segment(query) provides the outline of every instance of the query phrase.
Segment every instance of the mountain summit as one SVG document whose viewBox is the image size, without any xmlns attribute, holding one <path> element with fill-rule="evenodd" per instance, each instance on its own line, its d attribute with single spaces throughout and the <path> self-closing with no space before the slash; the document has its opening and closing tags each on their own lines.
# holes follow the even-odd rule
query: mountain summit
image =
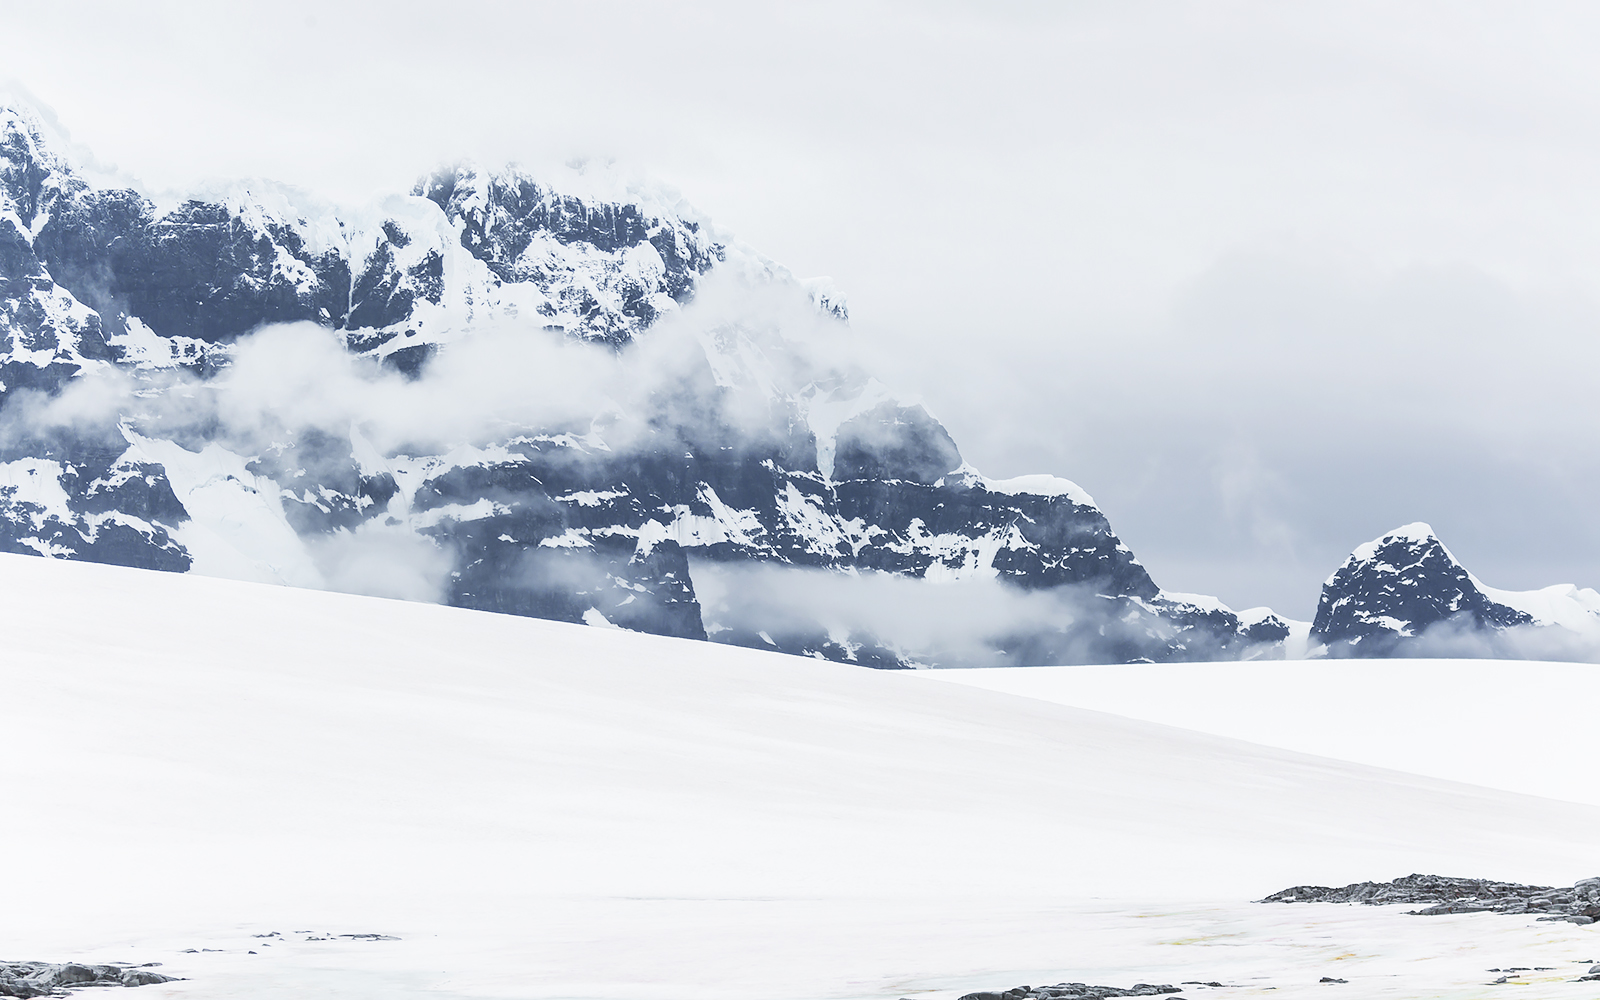
<svg viewBox="0 0 1600 1000">
<path fill-rule="evenodd" d="M 1526 593 L 1489 588 L 1468 572 L 1426 523 L 1418 522 L 1399 527 L 1358 547 L 1324 585 L 1310 637 L 1332 656 L 1531 655 L 1559 650 L 1550 643 L 1600 630 L 1600 594 L 1565 584 Z"/>
</svg>

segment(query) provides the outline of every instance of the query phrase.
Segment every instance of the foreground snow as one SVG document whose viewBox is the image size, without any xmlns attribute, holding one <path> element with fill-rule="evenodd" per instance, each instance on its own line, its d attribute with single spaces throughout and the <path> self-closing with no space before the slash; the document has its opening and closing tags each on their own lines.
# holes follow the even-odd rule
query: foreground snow
<svg viewBox="0 0 1600 1000">
<path fill-rule="evenodd" d="M 140 997 L 372 997 L 887 998 L 1066 980 L 1239 983 L 1232 995 L 1325 996 L 1324 974 L 1352 980 L 1345 996 L 1477 996 L 1490 967 L 1555 965 L 1567 979 L 1600 945 L 1595 929 L 1484 915 L 1423 919 L 1385 909 L 1252 905 L 1246 901 L 1294 883 L 1336 883 L 1425 871 L 1561 884 L 1596 873 L 1599 809 L 1388 772 L 979 689 L 728 647 L 406 603 L 0 555 L 0 703 L 6 707 L 0 786 L 11 819 L 0 836 L 7 876 L 0 939 L 8 959 L 151 962 L 189 981 L 141 988 Z M 1581 983 L 1519 988 L 1519 996 L 1587 996 Z"/>
</svg>

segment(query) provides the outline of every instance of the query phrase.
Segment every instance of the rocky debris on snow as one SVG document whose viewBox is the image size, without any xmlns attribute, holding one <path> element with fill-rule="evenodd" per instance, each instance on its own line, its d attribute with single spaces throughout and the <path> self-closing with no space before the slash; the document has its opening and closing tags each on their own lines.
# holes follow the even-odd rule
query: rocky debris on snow
<svg viewBox="0 0 1600 1000">
<path fill-rule="evenodd" d="M 26 998 L 65 995 L 66 989 L 93 986 L 141 986 L 174 981 L 175 977 L 166 976 L 150 971 L 151 965 L 133 967 L 121 965 L 90 965 L 74 963 L 57 964 L 38 962 L 0 962 L 0 997 L 17 997 Z"/>
<path fill-rule="evenodd" d="M 1108 998 L 1155 996 L 1182 992 L 1181 988 L 1168 985 L 1137 984 L 1126 989 L 1106 986 L 1094 986 L 1081 983 L 1061 983 L 1053 986 L 1035 988 L 1027 986 L 1021 986 L 1002 992 L 977 992 L 965 995 L 959 1000 L 1102 1000 Z"/>
<path fill-rule="evenodd" d="M 1497 978 L 1486 985 L 1527 985 L 1528 977 L 1523 974 L 1531 972 L 1537 973 L 1557 971 L 1555 967 L 1523 967 L 1493 968 L 1486 971 L 1493 973 L 1504 973 Z M 1600 976 L 1594 975 L 1587 975 L 1564 981 L 1571 982 L 1595 981 L 1600 980 Z"/>
<path fill-rule="evenodd" d="M 297 934 L 306 934 L 305 941 L 331 941 L 339 939 L 345 939 L 357 941 L 398 941 L 402 939 L 397 936 L 373 932 L 335 934 L 331 933 L 325 933 L 319 936 L 309 931 L 296 931 Z M 265 933 L 255 934 L 251 936 L 258 939 L 271 939 L 288 940 L 282 932 L 274 931 Z"/>
<path fill-rule="evenodd" d="M 1363 882 L 1336 888 L 1317 886 L 1295 886 L 1266 897 L 1258 902 L 1326 902 L 1377 905 L 1407 903 L 1431 905 L 1411 912 L 1420 915 L 1484 912 L 1515 914 L 1545 914 L 1537 919 L 1590 925 L 1600 919 L 1600 877 L 1581 880 L 1567 889 L 1483 880 L 1414 874 L 1386 883 Z"/>
</svg>

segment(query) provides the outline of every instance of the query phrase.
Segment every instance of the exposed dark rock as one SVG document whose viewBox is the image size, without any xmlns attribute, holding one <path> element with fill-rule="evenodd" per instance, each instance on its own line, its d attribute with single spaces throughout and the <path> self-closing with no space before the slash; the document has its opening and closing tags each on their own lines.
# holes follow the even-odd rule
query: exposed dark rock
<svg viewBox="0 0 1600 1000">
<path fill-rule="evenodd" d="M 287 520 L 301 536 L 313 536 L 341 529 L 350 530 L 383 513 L 399 489 L 391 473 L 364 474 L 353 456 L 349 438 L 338 438 L 313 428 L 300 433 L 295 440 L 267 451 L 246 465 L 251 472 L 268 477 L 281 487 L 280 497 Z"/>
<path fill-rule="evenodd" d="M 845 422 L 837 432 L 832 479 L 841 482 L 856 480 L 903 480 L 924 484 L 933 484 L 962 465 L 960 453 L 947 431 L 919 405 L 906 407 L 886 402 Z"/>
<path fill-rule="evenodd" d="M 1421 915 L 1485 912 L 1512 914 L 1545 914 L 1540 919 L 1589 924 L 1600 918 L 1600 878 L 1584 879 L 1566 889 L 1473 879 L 1414 874 L 1386 883 L 1363 882 L 1336 888 L 1317 886 L 1296 886 L 1265 897 L 1259 902 L 1302 902 L 1360 903 L 1365 905 L 1430 904 L 1426 908 L 1409 912 Z"/>
<path fill-rule="evenodd" d="M 1001 992 L 978 992 L 965 995 L 959 1000 L 1103 1000 L 1110 998 L 1155 996 L 1182 993 L 1181 988 L 1169 985 L 1138 984 L 1127 988 L 1091 985 L 1080 983 L 1063 983 L 1043 988 L 1022 986 Z"/>
<path fill-rule="evenodd" d="M 134 315 L 165 335 L 192 338 L 209 343 L 231 341 L 265 323 L 303 321 L 342 326 L 350 301 L 350 263 L 337 248 L 314 253 L 290 223 L 253 216 L 226 205 L 193 200 L 160 217 L 132 191 L 92 192 L 57 203 L 36 244 L 59 284 L 103 316 Z"/>
<path fill-rule="evenodd" d="M 133 567 L 182 572 L 191 566 L 191 556 L 173 539 L 173 533 L 188 517 L 160 468 L 125 457 L 124 449 L 95 439 L 63 435 L 54 440 L 8 443 L 0 452 L 11 482 L 0 479 L 0 551 L 51 555 Z"/>
<path fill-rule="evenodd" d="M 1061 621 L 995 636 L 987 664 L 1228 658 L 1280 644 L 1288 629 L 1274 619 L 1244 627 L 1231 611 L 1167 597 L 1080 490 L 1002 488 L 965 467 L 951 435 L 921 407 L 866 396 L 868 377 L 793 354 L 781 332 L 734 322 L 704 332 L 701 351 L 630 405 L 628 434 L 607 440 L 608 413 L 559 426 L 509 427 L 495 439 L 379 451 L 348 426 L 275 429 L 269 443 L 236 444 L 209 414 L 174 430 L 119 411 L 101 431 L 7 435 L 0 457 L 0 549 L 182 572 L 195 564 L 184 544 L 197 495 L 224 496 L 291 531 L 273 534 L 274 553 L 300 542 L 307 551 L 243 563 L 306 565 L 329 537 L 390 530 L 453 563 L 441 599 L 460 606 L 705 639 L 708 629 L 688 558 L 851 574 L 883 573 L 913 578 L 997 577 L 1003 586 L 1060 597 Z M 293 192 L 246 184 L 164 212 L 136 191 L 94 188 L 50 148 L 41 124 L 0 107 L 0 411 L 109 374 L 151 399 L 204 393 L 239 355 L 237 341 L 264 324 L 301 320 L 336 332 L 349 353 L 423 380 L 458 338 L 506 322 L 522 334 L 601 344 L 609 364 L 663 315 L 692 300 L 704 277 L 742 252 L 683 211 L 568 197 L 512 168 L 491 173 L 463 165 L 426 178 L 384 218 L 344 217 Z M 885 668 L 947 661 L 864 626 L 842 631 L 785 608 L 784 620 L 719 622 L 714 639 Z M 826 285 L 806 286 L 752 254 L 733 263 L 788 294 L 823 322 L 843 322 L 843 298 Z M 186 474 L 151 460 L 138 440 L 189 468 Z M 835 423 L 812 421 L 823 409 L 841 415 Z M 197 462 L 210 445 L 233 451 Z"/>
<path fill-rule="evenodd" d="M 1290 626 L 1278 615 L 1270 613 L 1242 627 L 1241 632 L 1250 643 L 1281 643 L 1290 636 Z"/>
<path fill-rule="evenodd" d="M 700 276 L 724 258 L 724 248 L 705 236 L 693 221 L 651 216 L 638 205 L 587 202 L 555 191 L 512 169 L 490 174 L 470 166 L 459 166 L 420 181 L 413 192 L 435 202 L 460 233 L 460 245 L 482 261 L 504 283 L 532 282 L 556 291 L 544 309 L 545 318 L 571 332 L 619 345 L 632 339 L 660 316 L 663 295 L 669 303 L 689 300 Z M 537 251 L 544 240 L 564 245 L 586 245 L 598 252 L 594 266 L 612 271 L 615 295 L 600 298 L 588 282 L 566 280 L 573 263 Z M 624 273 L 608 262 L 630 255 L 651 265 Z"/>
<path fill-rule="evenodd" d="M 37 962 L 0 962 L 0 997 L 24 997 L 65 996 L 69 989 L 97 986 L 135 987 L 175 981 L 175 978 L 150 971 L 151 966 L 93 965 L 73 963 L 57 964 Z"/>
<path fill-rule="evenodd" d="M 1427 629 L 1447 623 L 1462 629 L 1491 632 L 1533 623 L 1530 615 L 1491 600 L 1426 524 L 1407 525 L 1359 547 L 1325 584 L 1310 634 L 1313 640 L 1326 645 L 1329 656 L 1384 657 L 1404 654 Z"/>
</svg>

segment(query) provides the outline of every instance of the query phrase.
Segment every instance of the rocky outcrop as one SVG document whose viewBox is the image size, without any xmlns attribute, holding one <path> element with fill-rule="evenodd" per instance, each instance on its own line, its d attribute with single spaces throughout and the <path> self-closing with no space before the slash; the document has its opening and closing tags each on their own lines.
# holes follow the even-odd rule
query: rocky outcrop
<svg viewBox="0 0 1600 1000">
<path fill-rule="evenodd" d="M 664 313 L 691 298 L 700 276 L 727 258 L 727 249 L 707 236 L 698 222 L 652 213 L 637 203 L 594 203 L 559 193 L 514 169 L 490 173 L 468 164 L 435 174 L 418 183 L 412 193 L 436 203 L 459 235 L 459 243 L 506 285 L 535 285 L 544 297 L 537 309 L 544 323 L 571 334 L 620 346 L 644 331 Z"/>
<path fill-rule="evenodd" d="M 0 997 L 29 997 L 65 996 L 69 989 L 98 986 L 135 987 L 175 981 L 174 977 L 169 977 L 150 971 L 151 965 L 132 967 L 121 965 L 91 965 L 74 963 L 56 964 L 37 962 L 0 962 Z"/>
<path fill-rule="evenodd" d="M 1127 988 L 1088 985 L 1081 983 L 1061 983 L 1054 986 L 1038 987 L 1021 986 L 1002 992 L 977 992 L 965 995 L 959 1000 L 1106 1000 L 1110 998 L 1155 996 L 1182 993 L 1180 988 L 1168 985 L 1137 984 Z"/>
<path fill-rule="evenodd" d="M 1532 886 L 1486 880 L 1414 874 L 1386 883 L 1362 882 L 1341 887 L 1299 886 L 1286 889 L 1260 900 L 1264 903 L 1327 902 L 1371 905 L 1428 904 L 1425 908 L 1409 912 L 1421 915 L 1484 912 L 1511 914 L 1543 914 L 1539 919 L 1589 924 L 1600 920 L 1600 877 L 1581 880 L 1567 888 Z"/>
<path fill-rule="evenodd" d="M 1393 654 L 1404 640 L 1442 622 L 1457 621 L 1478 629 L 1500 629 L 1532 622 L 1529 616 L 1488 599 L 1466 571 L 1426 524 L 1416 523 L 1395 530 L 1357 548 L 1324 585 L 1311 636 L 1328 646 L 1332 656 L 1347 652 L 1377 656 Z"/>
</svg>

